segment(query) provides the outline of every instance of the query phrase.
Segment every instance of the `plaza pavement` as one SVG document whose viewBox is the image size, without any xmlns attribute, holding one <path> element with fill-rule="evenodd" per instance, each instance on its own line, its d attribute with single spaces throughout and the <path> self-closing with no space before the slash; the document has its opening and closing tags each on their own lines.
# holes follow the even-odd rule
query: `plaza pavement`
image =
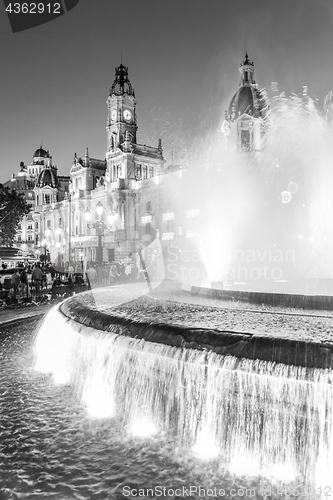
<svg viewBox="0 0 333 500">
<path fill-rule="evenodd" d="M 34 318 L 38 319 L 45 315 L 53 306 L 54 304 L 43 304 L 39 305 L 21 308 L 5 309 L 0 310 L 0 327 L 18 321 L 22 321 L 25 319 L 29 319 Z"/>
</svg>

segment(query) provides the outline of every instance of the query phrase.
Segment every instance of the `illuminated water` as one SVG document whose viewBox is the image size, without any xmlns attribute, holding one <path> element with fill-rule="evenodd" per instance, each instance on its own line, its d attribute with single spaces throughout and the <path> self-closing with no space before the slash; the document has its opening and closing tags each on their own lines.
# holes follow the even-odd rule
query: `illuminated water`
<svg viewBox="0 0 333 500">
<path fill-rule="evenodd" d="M 173 174 L 165 182 L 165 190 L 173 200 L 175 211 L 174 235 L 170 245 L 186 253 L 186 259 L 169 255 L 170 276 L 176 277 L 174 261 L 178 260 L 185 270 L 181 273 L 177 268 L 178 279 L 192 284 L 208 286 L 215 282 L 222 282 L 237 289 L 246 289 L 246 284 L 251 290 L 279 292 L 285 290 L 289 293 L 312 293 L 299 280 L 320 279 L 333 279 L 332 255 L 333 247 L 333 235 L 331 225 L 333 214 L 333 204 L 330 187 L 333 182 L 333 127 L 328 117 L 308 95 L 287 98 L 269 94 L 267 101 L 270 107 L 263 152 L 255 157 L 250 154 L 237 154 L 235 150 L 226 151 L 221 134 L 210 134 L 195 166 Z M 199 277 L 195 271 L 195 252 L 200 257 L 203 269 Z M 323 287 L 322 294 L 333 294 L 333 287 Z M 282 282 L 289 282 L 283 290 Z"/>
<path fill-rule="evenodd" d="M 272 498 L 285 498 L 276 492 L 282 484 L 302 486 L 301 498 L 317 499 L 320 487 L 331 488 L 330 473 L 333 461 L 332 406 L 332 371 L 290 367 L 259 361 L 240 360 L 236 358 L 220 356 L 213 353 L 174 348 L 129 338 L 110 332 L 101 332 L 69 322 L 55 309 L 47 318 L 39 334 L 36 346 L 38 355 L 37 370 L 51 372 L 55 383 L 70 384 L 78 398 L 96 426 L 108 421 L 111 429 L 116 421 L 130 435 L 136 434 L 144 438 L 149 437 L 170 439 L 173 450 L 188 450 L 184 453 L 190 460 L 193 454 L 218 468 L 217 476 L 224 484 L 229 474 L 236 474 L 236 478 L 247 477 L 246 481 L 254 481 L 258 489 L 255 498 L 260 498 L 259 485 L 266 480 L 275 492 Z M 210 466 L 206 466 L 205 480 L 211 481 Z"/>
<path fill-rule="evenodd" d="M 72 387 L 56 384 L 47 376 L 42 375 L 34 370 L 33 342 L 35 322 L 0 328 L 0 499 L 7 500 L 22 498 L 34 500 L 52 498 L 58 500 L 90 499 L 117 500 L 134 497 L 124 495 L 129 489 L 148 488 L 166 488 L 170 491 L 184 488 L 237 488 L 242 493 L 247 488 L 256 488 L 256 498 L 263 498 L 259 491 L 259 482 L 237 477 L 227 472 L 222 474 L 217 462 L 204 462 L 186 450 L 178 449 L 174 440 L 164 434 L 148 437 L 135 437 L 128 428 L 122 426 L 122 418 L 104 419 L 92 419 L 87 412 L 85 406 L 77 399 Z M 200 498 L 194 489 L 192 499 Z M 182 498 L 170 495 L 163 498 Z"/>
</svg>

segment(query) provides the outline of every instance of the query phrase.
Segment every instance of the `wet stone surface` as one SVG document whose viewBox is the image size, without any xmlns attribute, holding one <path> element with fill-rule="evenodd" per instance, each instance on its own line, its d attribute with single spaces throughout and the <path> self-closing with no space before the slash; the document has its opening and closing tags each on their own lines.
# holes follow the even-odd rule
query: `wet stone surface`
<svg viewBox="0 0 333 500">
<path fill-rule="evenodd" d="M 177 302 L 170 300 L 165 301 L 152 299 L 148 297 L 142 297 L 134 301 L 113 307 L 109 312 L 113 315 L 138 321 L 142 321 L 171 324 L 180 326 L 185 325 L 189 328 L 209 328 L 227 331 L 244 332 L 259 335 L 272 335 L 277 338 L 283 338 L 295 340 L 333 343 L 333 313 L 309 312 L 262 307 L 245 304 L 232 304 L 228 302 L 215 302 L 216 305 L 212 305 L 212 301 L 207 301 L 209 305 L 201 303 L 194 297 L 184 297 L 180 294 L 175 297 Z M 180 302 L 181 298 L 194 302 L 191 303 Z"/>
</svg>

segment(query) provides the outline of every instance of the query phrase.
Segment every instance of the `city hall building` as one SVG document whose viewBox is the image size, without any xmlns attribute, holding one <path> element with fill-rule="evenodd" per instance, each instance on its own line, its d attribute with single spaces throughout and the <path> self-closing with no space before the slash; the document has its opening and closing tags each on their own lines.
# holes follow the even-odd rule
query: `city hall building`
<svg viewBox="0 0 333 500">
<path fill-rule="evenodd" d="M 82 158 L 75 153 L 72 166 L 68 176 L 60 176 L 49 152 L 40 147 L 34 154 L 30 165 L 26 166 L 21 162 L 20 171 L 5 184 L 24 194 L 32 209 L 31 213 L 23 219 L 18 231 L 16 244 L 23 251 L 33 251 L 38 254 L 48 256 L 52 262 L 63 265 L 71 261 L 82 262 L 86 267 L 91 261 L 100 264 L 126 258 L 149 245 L 158 236 L 164 250 L 171 246 L 176 247 L 184 244 L 184 239 L 190 240 L 194 233 L 185 229 L 188 221 L 192 221 L 195 229 L 195 219 L 200 217 L 200 211 L 193 205 L 179 209 L 173 202 L 172 195 L 164 190 L 170 172 L 176 183 L 184 167 L 165 166 L 161 139 L 155 147 L 137 143 L 137 118 L 135 93 L 128 75 L 128 68 L 121 64 L 115 70 L 115 77 L 107 101 L 107 149 L 105 159 L 91 158 L 87 147 Z M 263 148 L 265 129 L 265 101 L 254 79 L 254 66 L 247 55 L 240 66 L 241 77 L 238 90 L 232 98 L 221 129 L 230 148 L 250 156 L 259 155 Z"/>
</svg>

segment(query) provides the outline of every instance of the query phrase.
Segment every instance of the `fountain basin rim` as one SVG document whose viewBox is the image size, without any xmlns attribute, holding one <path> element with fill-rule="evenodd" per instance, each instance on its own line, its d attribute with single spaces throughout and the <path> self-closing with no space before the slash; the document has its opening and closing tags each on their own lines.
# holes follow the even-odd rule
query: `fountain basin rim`
<svg viewBox="0 0 333 500">
<path fill-rule="evenodd" d="M 294 294 L 290 294 L 278 292 L 265 292 L 219 289 L 193 285 L 182 283 L 181 287 L 181 291 L 193 295 L 208 297 L 219 300 L 252 303 L 260 305 L 266 305 L 311 310 L 325 310 L 329 311 L 333 310 L 333 296 L 329 295 L 316 295 Z"/>
<path fill-rule="evenodd" d="M 58 306 L 61 313 L 67 318 L 85 326 L 93 328 L 103 334 L 110 332 L 137 339 L 141 339 L 174 347 L 210 351 L 217 354 L 234 356 L 239 358 L 256 359 L 288 365 L 310 368 L 333 369 L 333 345 L 314 342 L 307 342 L 300 340 L 293 340 L 253 334 L 244 332 L 225 331 L 209 328 L 189 327 L 163 323 L 158 323 L 136 320 L 106 313 L 83 303 L 80 296 L 92 293 L 87 292 L 67 299 Z"/>
</svg>

